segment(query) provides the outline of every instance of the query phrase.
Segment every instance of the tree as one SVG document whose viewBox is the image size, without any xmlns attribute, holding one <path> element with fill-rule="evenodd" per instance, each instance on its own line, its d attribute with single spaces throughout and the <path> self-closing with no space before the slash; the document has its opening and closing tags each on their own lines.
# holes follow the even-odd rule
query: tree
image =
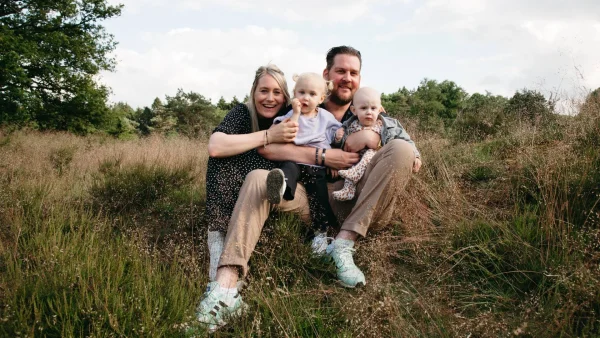
<svg viewBox="0 0 600 338">
<path fill-rule="evenodd" d="M 541 93 L 533 90 L 523 89 L 522 91 L 518 91 L 510 98 L 506 107 L 506 112 L 508 116 L 515 118 L 519 121 L 524 121 L 533 124 L 538 124 L 540 121 L 545 122 L 552 116 L 553 108 L 554 108 Z"/>
<path fill-rule="evenodd" d="M 44 129 L 61 129 L 84 133 L 101 127 L 110 114 L 106 102 L 109 91 L 106 87 L 96 84 L 93 77 L 101 71 L 114 69 L 115 60 L 107 55 L 117 46 L 112 37 L 98 22 L 120 15 L 122 5 L 114 6 L 109 5 L 107 0 L 13 0 L 0 3 L 0 88 L 0 123 L 32 124 Z"/>
<path fill-rule="evenodd" d="M 194 92 L 185 92 L 180 88 L 174 96 L 166 96 L 166 104 L 161 108 L 165 111 L 159 115 L 163 116 L 161 121 L 167 121 L 168 116 L 176 123 L 174 127 L 177 133 L 190 137 L 207 137 L 218 123 L 221 120 L 217 114 L 217 108 L 212 104 L 210 100 L 199 94 Z"/>
<path fill-rule="evenodd" d="M 229 106 L 227 102 L 225 100 L 223 96 L 221 96 L 217 104 L 217 107 L 218 109 L 226 111 L 229 110 Z"/>
<path fill-rule="evenodd" d="M 121 139 L 129 139 L 136 138 L 139 130 L 139 124 L 136 120 L 136 111 L 126 103 L 122 102 L 114 103 L 110 108 L 110 115 L 109 124 L 103 127 L 108 133 Z"/>
<path fill-rule="evenodd" d="M 507 105 L 508 99 L 502 96 L 494 96 L 489 91 L 485 94 L 475 93 L 466 99 L 462 109 L 455 120 L 453 127 L 454 131 L 454 136 L 461 140 L 482 140 L 489 136 L 493 136 L 499 132 L 503 126 L 504 122 L 504 112 Z"/>
<path fill-rule="evenodd" d="M 388 114 L 395 117 L 405 117 L 410 110 L 410 101 L 412 93 L 404 87 L 394 93 L 388 94 L 382 94 L 381 97 L 382 104 Z"/>
</svg>

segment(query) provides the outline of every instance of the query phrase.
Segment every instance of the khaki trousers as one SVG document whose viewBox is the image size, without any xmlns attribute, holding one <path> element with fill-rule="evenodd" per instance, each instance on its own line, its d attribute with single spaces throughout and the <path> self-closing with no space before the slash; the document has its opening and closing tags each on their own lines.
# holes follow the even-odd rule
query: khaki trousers
<svg viewBox="0 0 600 338">
<path fill-rule="evenodd" d="M 393 140 L 380 149 L 374 156 L 357 186 L 357 197 L 355 201 L 340 202 L 332 199 L 331 192 L 342 188 L 344 181 L 342 180 L 329 185 L 331 207 L 342 225 L 341 229 L 355 232 L 362 236 L 366 236 L 367 230 L 385 226 L 391 221 L 394 205 L 410 178 L 415 157 L 412 145 L 402 140 Z M 268 217 L 272 207 L 267 200 L 266 185 L 267 170 L 254 170 L 248 174 L 245 180 L 231 218 L 225 240 L 223 253 L 220 259 L 219 266 L 240 266 L 244 277 L 249 269 L 247 264 L 260 236 L 264 224 Z M 298 183 L 294 201 L 283 201 L 279 205 L 273 206 L 273 210 L 296 212 L 305 222 L 310 223 L 310 217 L 306 192 L 303 186 Z"/>
</svg>

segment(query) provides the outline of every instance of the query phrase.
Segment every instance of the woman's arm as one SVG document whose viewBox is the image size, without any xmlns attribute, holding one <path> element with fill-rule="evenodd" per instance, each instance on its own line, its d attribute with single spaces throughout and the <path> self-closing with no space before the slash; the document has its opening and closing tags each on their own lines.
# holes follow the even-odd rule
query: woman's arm
<svg viewBox="0 0 600 338">
<path fill-rule="evenodd" d="M 221 158 L 237 155 L 263 145 L 265 141 L 265 131 L 260 131 L 248 134 L 243 134 L 231 135 L 220 132 L 216 132 L 211 135 L 208 145 L 208 152 L 210 157 Z"/>
<path fill-rule="evenodd" d="M 273 126 L 269 129 L 247 134 L 228 134 L 221 132 L 216 132 L 212 134 L 209 140 L 208 148 L 209 156 L 217 158 L 227 157 L 237 155 L 258 147 L 262 147 L 267 144 L 291 142 L 295 138 L 298 128 L 298 124 L 287 119 L 282 122 Z"/>
</svg>

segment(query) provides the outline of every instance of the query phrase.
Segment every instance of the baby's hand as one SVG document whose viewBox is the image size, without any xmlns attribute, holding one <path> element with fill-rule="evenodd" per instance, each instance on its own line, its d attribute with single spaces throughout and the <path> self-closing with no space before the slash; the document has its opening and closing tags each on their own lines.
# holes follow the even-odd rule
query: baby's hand
<svg viewBox="0 0 600 338">
<path fill-rule="evenodd" d="M 301 105 L 300 101 L 296 98 L 295 97 L 292 101 L 292 105 L 293 113 L 291 117 L 290 116 L 290 120 L 294 122 L 298 122 L 301 112 Z"/>
<path fill-rule="evenodd" d="M 343 127 L 341 127 L 336 131 L 335 138 L 336 142 L 340 142 L 344 135 L 345 131 Z"/>
<path fill-rule="evenodd" d="M 330 168 L 329 167 L 331 177 L 335 179 L 336 178 L 340 175 L 338 175 L 338 170 Z"/>
<path fill-rule="evenodd" d="M 293 114 L 296 115 L 301 113 L 301 103 L 298 98 L 294 98 L 292 101 L 292 104 Z"/>
</svg>

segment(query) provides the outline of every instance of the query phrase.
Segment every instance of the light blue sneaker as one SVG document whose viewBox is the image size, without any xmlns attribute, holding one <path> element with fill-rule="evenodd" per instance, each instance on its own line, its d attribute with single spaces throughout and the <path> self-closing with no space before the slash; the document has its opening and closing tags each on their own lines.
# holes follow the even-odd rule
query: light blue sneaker
<svg viewBox="0 0 600 338">
<path fill-rule="evenodd" d="M 228 294 L 225 289 L 221 288 L 218 282 L 210 282 L 202 300 L 197 309 L 196 317 L 200 326 L 212 333 L 227 324 L 226 320 L 239 316 L 247 309 L 247 305 L 243 302 L 241 297 L 237 291 L 233 294 Z M 186 332 L 188 337 L 192 337 L 198 334 L 197 328 L 191 327 Z"/>
<path fill-rule="evenodd" d="M 327 248 L 326 253 L 332 258 L 336 265 L 337 269 L 337 276 L 341 284 L 346 287 L 351 288 L 358 286 L 363 286 L 366 284 L 365 277 L 361 270 L 356 266 L 353 260 L 353 253 L 357 250 L 353 249 L 354 241 L 342 239 L 335 239 Z"/>
</svg>

